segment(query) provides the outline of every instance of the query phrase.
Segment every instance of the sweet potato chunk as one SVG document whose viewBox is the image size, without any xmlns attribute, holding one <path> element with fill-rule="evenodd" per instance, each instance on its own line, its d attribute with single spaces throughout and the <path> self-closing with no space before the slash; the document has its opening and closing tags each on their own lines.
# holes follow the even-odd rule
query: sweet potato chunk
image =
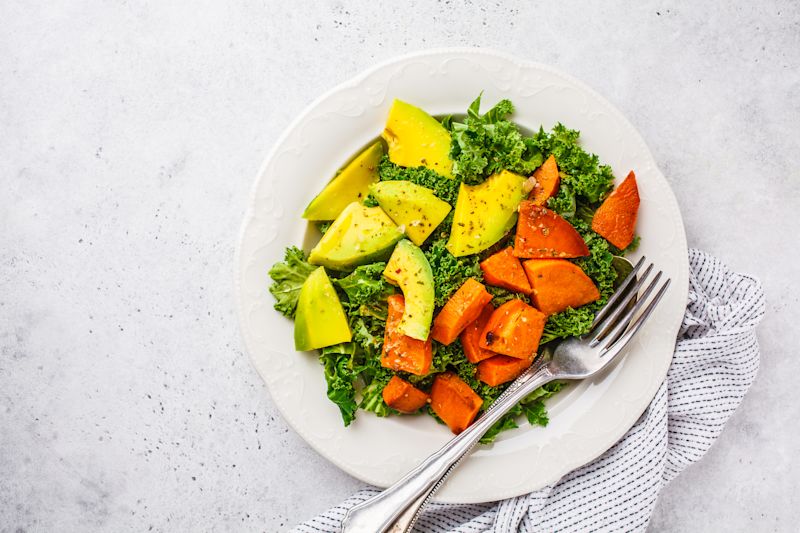
<svg viewBox="0 0 800 533">
<path fill-rule="evenodd" d="M 490 285 L 501 287 L 517 292 L 528 294 L 532 291 L 519 259 L 513 253 L 513 249 L 508 247 L 481 262 L 480 266 L 484 274 L 484 280 Z"/>
<path fill-rule="evenodd" d="M 534 182 L 529 198 L 535 205 L 544 206 L 549 198 L 554 197 L 559 187 L 560 179 L 559 172 L 555 158 L 552 154 L 533 174 L 532 179 Z"/>
<path fill-rule="evenodd" d="M 513 380 L 523 373 L 527 368 L 531 366 L 535 356 L 523 359 L 501 355 L 497 355 L 479 363 L 477 367 L 477 376 L 479 380 L 491 386 L 496 386 Z"/>
<path fill-rule="evenodd" d="M 487 323 L 481 336 L 480 347 L 498 353 L 521 359 L 527 359 L 537 352 L 539 342 L 546 320 L 546 316 L 534 308 L 518 299 L 512 299 L 495 310 Z"/>
<path fill-rule="evenodd" d="M 571 258 L 589 255 L 588 247 L 579 233 L 565 220 L 554 212 L 544 207 L 535 205 L 532 201 L 524 201 L 520 204 L 519 215 L 514 250 L 514 256 L 528 258 Z"/>
<path fill-rule="evenodd" d="M 431 409 L 446 423 L 453 433 L 458 434 L 470 425 L 479 411 L 483 401 L 468 385 L 455 374 L 451 372 L 436 374 L 431 391 Z"/>
<path fill-rule="evenodd" d="M 469 278 L 446 303 L 434 320 L 431 337 L 441 343 L 447 345 L 451 344 L 459 335 L 469 323 L 473 322 L 479 315 L 484 306 L 492 299 L 492 295 L 487 292 L 483 284 L 473 279 Z"/>
<path fill-rule="evenodd" d="M 398 411 L 405 413 L 411 413 L 418 410 L 426 404 L 429 398 L 428 394 L 418 389 L 406 381 L 397 376 L 393 376 L 384 388 L 382 392 L 383 399 L 388 406 Z"/>
<path fill-rule="evenodd" d="M 405 306 L 404 298 L 400 293 L 388 297 L 388 312 L 381 363 L 383 367 L 396 371 L 401 370 L 417 375 L 424 375 L 428 373 L 432 360 L 432 346 L 430 338 L 425 341 L 414 339 L 397 331 L 397 327 L 401 320 Z"/>
<path fill-rule="evenodd" d="M 580 267 L 569 261 L 561 259 L 532 259 L 525 262 L 523 266 L 532 287 L 531 297 L 535 306 L 543 313 L 548 316 L 564 310 L 570 307 L 575 308 L 597 300 L 601 295 L 591 279 L 584 273 Z"/>
<path fill-rule="evenodd" d="M 497 355 L 493 352 L 480 347 L 480 341 L 483 331 L 495 308 L 490 301 L 485 306 L 476 320 L 469 324 L 460 335 L 460 339 L 466 356 L 469 361 L 473 363 L 477 363 L 483 360 Z"/>
<path fill-rule="evenodd" d="M 592 222 L 592 229 L 619 249 L 623 249 L 630 245 L 633 240 L 640 201 L 635 175 L 632 170 L 625 179 L 605 200 L 595 213 Z"/>
</svg>

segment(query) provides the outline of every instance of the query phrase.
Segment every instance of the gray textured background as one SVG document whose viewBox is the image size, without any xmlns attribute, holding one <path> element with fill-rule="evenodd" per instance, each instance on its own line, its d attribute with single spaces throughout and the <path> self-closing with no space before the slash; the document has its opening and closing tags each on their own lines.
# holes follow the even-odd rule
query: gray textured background
<svg viewBox="0 0 800 533">
<path fill-rule="evenodd" d="M 800 219 L 800 10 L 795 2 L 685 3 L 653 1 L 574 4 L 570 2 L 406 3 L 280 2 L 113 2 L 5 0 L 0 11 L 0 531 L 277 531 L 336 503 L 361 485 L 310 450 L 283 422 L 242 349 L 233 308 L 232 281 L 234 244 L 252 180 L 267 150 L 291 119 L 318 94 L 378 61 L 402 52 L 445 45 L 485 45 L 554 65 L 582 79 L 618 106 L 642 133 L 678 196 L 691 245 L 716 253 L 736 269 L 758 275 L 766 286 L 769 313 L 759 332 L 764 356 L 757 382 L 714 448 L 663 492 L 651 526 L 654 531 L 795 531 L 800 520 L 797 380 L 800 375 L 797 232 Z"/>
</svg>

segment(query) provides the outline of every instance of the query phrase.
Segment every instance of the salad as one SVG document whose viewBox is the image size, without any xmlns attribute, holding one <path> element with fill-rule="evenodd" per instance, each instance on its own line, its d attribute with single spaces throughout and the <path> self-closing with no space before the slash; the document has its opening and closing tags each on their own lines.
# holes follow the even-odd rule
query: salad
<svg viewBox="0 0 800 533">
<path fill-rule="evenodd" d="M 394 100 L 381 138 L 354 157 L 307 206 L 302 217 L 318 226 L 322 238 L 308 253 L 291 245 L 269 272 L 276 309 L 294 321 L 294 340 L 297 351 L 316 351 L 327 383 L 327 397 L 338 406 L 345 426 L 354 420 L 359 409 L 381 416 L 428 413 L 457 433 L 469 426 L 478 414 L 488 408 L 508 384 L 562 339 L 587 333 L 597 310 L 605 304 L 621 274 L 617 257 L 639 244 L 634 232 L 640 199 L 633 171 L 615 190 L 612 170 L 579 146 L 579 132 L 560 125 L 528 135 L 509 119 L 515 107 L 506 99 L 482 114 L 480 95 L 468 108 L 466 116 L 435 118 L 409 103 Z M 523 416 L 532 425 L 547 425 L 548 419 L 544 401 L 564 386 L 556 381 L 542 387 L 522 401 L 484 436 L 482 442 L 491 442 L 501 431 L 517 427 Z"/>
</svg>

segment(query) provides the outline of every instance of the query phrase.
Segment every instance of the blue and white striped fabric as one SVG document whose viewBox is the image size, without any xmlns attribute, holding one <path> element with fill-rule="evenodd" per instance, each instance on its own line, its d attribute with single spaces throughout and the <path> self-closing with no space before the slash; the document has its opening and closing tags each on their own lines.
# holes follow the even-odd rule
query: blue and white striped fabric
<svg viewBox="0 0 800 533">
<path fill-rule="evenodd" d="M 415 531 L 425 532 L 482 533 L 573 531 L 642 531 L 646 529 L 660 490 L 687 466 L 701 458 L 718 436 L 754 380 L 759 364 L 759 351 L 755 330 L 765 313 L 765 299 L 760 283 L 752 277 L 732 272 L 716 258 L 695 249 L 689 253 L 690 273 L 689 297 L 672 364 L 665 380 L 647 410 L 622 439 L 599 458 L 567 475 L 554 485 L 527 495 L 493 503 L 470 505 L 431 504 L 416 524 Z M 340 522 L 348 508 L 374 495 L 376 489 L 364 489 L 333 509 L 295 528 L 298 533 L 338 532 Z"/>
</svg>

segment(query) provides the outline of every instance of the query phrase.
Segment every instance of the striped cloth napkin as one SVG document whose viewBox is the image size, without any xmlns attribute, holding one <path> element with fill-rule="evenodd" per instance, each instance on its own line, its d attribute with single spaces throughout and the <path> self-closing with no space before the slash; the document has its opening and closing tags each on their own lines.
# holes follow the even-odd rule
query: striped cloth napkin
<svg viewBox="0 0 800 533">
<path fill-rule="evenodd" d="M 765 297 L 759 281 L 752 277 L 733 272 L 713 256 L 697 250 L 689 250 L 690 280 L 687 307 L 668 374 L 647 410 L 621 440 L 596 460 L 572 472 L 553 485 L 526 495 L 493 503 L 464 505 L 430 504 L 416 523 L 415 531 L 441 533 L 588 531 L 642 531 L 646 529 L 660 490 L 690 464 L 700 459 L 720 434 L 725 423 L 738 406 L 755 378 L 759 363 L 759 350 L 755 330 L 765 313 Z M 295 528 L 298 533 L 338 532 L 345 510 L 377 493 L 377 489 L 364 489 L 339 505 Z"/>
</svg>

